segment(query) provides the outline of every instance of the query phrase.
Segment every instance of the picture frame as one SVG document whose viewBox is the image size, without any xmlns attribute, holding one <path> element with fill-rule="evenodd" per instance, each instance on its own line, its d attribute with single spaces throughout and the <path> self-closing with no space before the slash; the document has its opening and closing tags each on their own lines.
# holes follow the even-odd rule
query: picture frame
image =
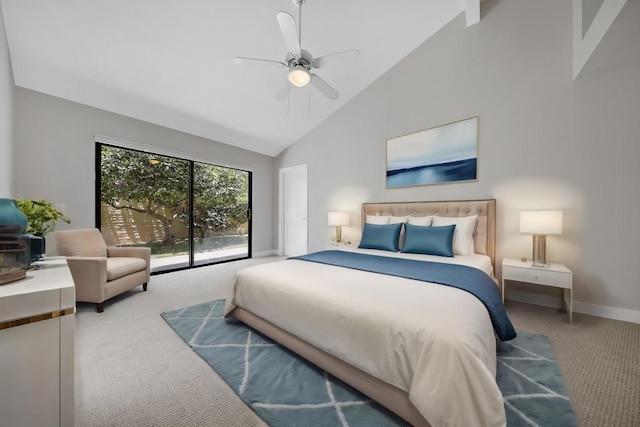
<svg viewBox="0 0 640 427">
<path fill-rule="evenodd" d="M 413 133 L 393 138 L 387 140 L 386 151 L 386 188 L 400 188 L 404 187 L 464 182 L 477 181 L 478 138 L 479 122 L 479 117 L 476 116 Z"/>
</svg>

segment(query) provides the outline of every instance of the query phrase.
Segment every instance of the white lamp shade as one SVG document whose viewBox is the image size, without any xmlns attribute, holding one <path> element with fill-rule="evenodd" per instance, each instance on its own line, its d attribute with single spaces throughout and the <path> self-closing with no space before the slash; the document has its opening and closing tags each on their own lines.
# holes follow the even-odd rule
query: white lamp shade
<svg viewBox="0 0 640 427">
<path fill-rule="evenodd" d="M 520 214 L 520 232 L 524 233 L 544 235 L 554 234 L 558 235 L 562 234 L 562 211 L 522 211 Z"/>
<path fill-rule="evenodd" d="M 303 87 L 307 85 L 310 81 L 311 77 L 309 72 L 303 67 L 294 67 L 288 74 L 288 79 L 294 86 L 299 87 Z"/>
<path fill-rule="evenodd" d="M 344 226 L 349 225 L 349 212 L 329 212 L 328 215 L 328 225 L 333 226 Z"/>
</svg>

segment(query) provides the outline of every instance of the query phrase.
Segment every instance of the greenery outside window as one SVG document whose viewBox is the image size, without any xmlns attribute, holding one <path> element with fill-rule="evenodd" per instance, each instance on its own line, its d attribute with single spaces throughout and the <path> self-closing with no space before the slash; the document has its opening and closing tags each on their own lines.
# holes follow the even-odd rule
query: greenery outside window
<svg viewBox="0 0 640 427">
<path fill-rule="evenodd" d="M 97 143 L 96 148 L 96 223 L 108 243 L 121 246 L 147 246 L 152 248 L 152 272 L 160 272 L 250 257 L 251 219 L 251 172 L 238 169 Z"/>
</svg>

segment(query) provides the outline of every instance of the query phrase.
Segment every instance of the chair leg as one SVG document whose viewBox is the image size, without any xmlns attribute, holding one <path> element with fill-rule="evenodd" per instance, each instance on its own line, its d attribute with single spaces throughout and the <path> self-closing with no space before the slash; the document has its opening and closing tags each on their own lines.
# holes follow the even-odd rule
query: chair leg
<svg viewBox="0 0 640 427">
<path fill-rule="evenodd" d="M 143 291 L 147 291 L 147 283 L 145 283 L 141 286 L 143 286 Z"/>
<path fill-rule="evenodd" d="M 103 303 L 97 303 L 96 305 L 96 309 L 98 313 L 102 313 L 104 310 Z"/>
</svg>

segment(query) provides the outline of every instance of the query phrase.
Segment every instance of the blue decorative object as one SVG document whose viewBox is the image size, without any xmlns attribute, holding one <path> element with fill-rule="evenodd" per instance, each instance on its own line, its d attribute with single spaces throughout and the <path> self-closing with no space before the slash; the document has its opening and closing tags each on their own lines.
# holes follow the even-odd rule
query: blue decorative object
<svg viewBox="0 0 640 427">
<path fill-rule="evenodd" d="M 35 261 L 42 260 L 45 252 L 45 239 L 41 236 L 37 236 L 29 234 L 24 234 L 22 237 L 28 242 L 29 254 L 30 263 Z"/>
<path fill-rule="evenodd" d="M 253 411 L 272 427 L 281 427 L 297 425 L 310 425 L 316 427 L 331 427 L 335 426 L 360 427 L 378 426 L 382 427 L 407 426 L 407 423 L 354 389 L 235 319 L 223 319 L 224 300 L 217 300 L 163 313 L 162 317 L 169 325 L 232 389 Z M 518 337 L 507 343 L 497 343 L 497 384 L 503 395 L 508 427 L 528 425 L 574 427 L 577 422 L 548 338 L 518 329 Z"/>
<path fill-rule="evenodd" d="M 338 266 L 348 268 L 444 285 L 454 287 L 469 292 L 481 301 L 486 307 L 491 319 L 495 332 L 502 341 L 510 340 L 516 337 L 516 333 L 505 311 L 498 288 L 493 280 L 487 274 L 480 270 L 469 266 L 397 258 L 342 251 L 322 251 L 302 256 L 287 258 Z"/>
<path fill-rule="evenodd" d="M 6 198 L 0 198 L 0 233 L 7 234 L 18 235 L 23 233 L 27 226 L 27 218 L 23 212 L 17 207 L 15 200 Z"/>
<path fill-rule="evenodd" d="M 453 257 L 452 242 L 455 229 L 455 225 L 443 226 L 420 226 L 405 224 L 405 240 L 402 252 L 433 255 L 449 257 Z"/>
<path fill-rule="evenodd" d="M 365 223 L 362 238 L 358 248 L 383 250 L 397 252 L 399 243 L 399 236 L 403 223 L 381 225 Z"/>
</svg>

